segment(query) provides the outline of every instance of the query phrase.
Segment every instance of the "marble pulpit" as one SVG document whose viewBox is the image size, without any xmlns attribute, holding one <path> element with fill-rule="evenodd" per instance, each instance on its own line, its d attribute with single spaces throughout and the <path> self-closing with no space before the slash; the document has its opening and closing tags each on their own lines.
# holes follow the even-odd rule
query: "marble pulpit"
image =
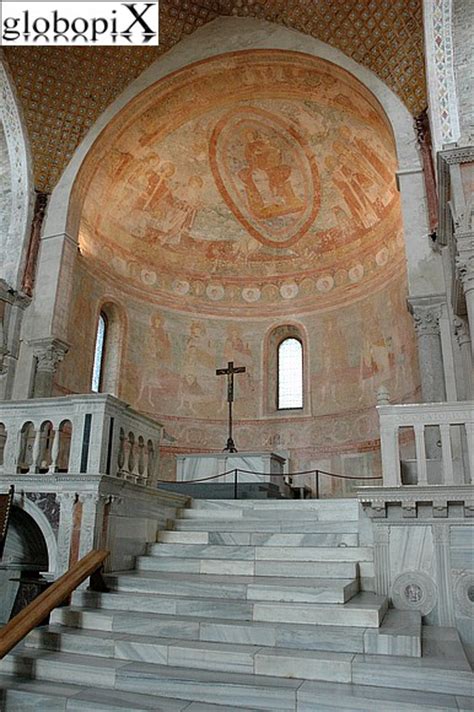
<svg viewBox="0 0 474 712">
<path fill-rule="evenodd" d="M 197 453 L 177 455 L 177 482 L 199 480 L 225 472 L 230 473 L 213 481 L 217 483 L 234 482 L 234 469 L 244 470 L 257 474 L 239 473 L 238 478 L 239 483 L 248 482 L 252 483 L 259 482 L 270 482 L 279 486 L 283 484 L 283 478 L 278 476 L 287 473 L 286 459 L 274 453 L 250 452 L 239 452 L 235 453 L 222 452 L 218 453 L 204 454 Z"/>
</svg>

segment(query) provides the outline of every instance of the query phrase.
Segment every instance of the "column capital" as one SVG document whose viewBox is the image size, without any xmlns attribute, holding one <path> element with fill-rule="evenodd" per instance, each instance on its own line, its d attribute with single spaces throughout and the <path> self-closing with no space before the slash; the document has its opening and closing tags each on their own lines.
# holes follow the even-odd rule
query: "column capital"
<svg viewBox="0 0 474 712">
<path fill-rule="evenodd" d="M 454 316 L 453 322 L 454 334 L 460 348 L 471 341 L 469 326 L 467 320 L 462 318 L 458 316 Z"/>
<path fill-rule="evenodd" d="M 52 338 L 47 338 L 30 341 L 29 343 L 33 348 L 33 353 L 37 360 L 37 371 L 44 373 L 54 374 L 59 364 L 64 358 L 69 349 L 69 344 L 59 339 L 50 337 Z"/>
<path fill-rule="evenodd" d="M 417 336 L 440 335 L 439 321 L 441 314 L 442 306 L 445 301 L 444 297 L 437 295 L 423 297 L 412 297 L 408 298 L 408 306 L 409 310 L 412 315 Z"/>
</svg>

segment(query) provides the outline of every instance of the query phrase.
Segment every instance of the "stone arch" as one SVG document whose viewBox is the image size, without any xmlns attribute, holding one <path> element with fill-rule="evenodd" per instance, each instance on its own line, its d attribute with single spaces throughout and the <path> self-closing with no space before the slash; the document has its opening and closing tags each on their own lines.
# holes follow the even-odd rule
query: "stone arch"
<svg viewBox="0 0 474 712">
<path fill-rule="evenodd" d="M 2 157 L 9 165 L 9 186 L 1 186 L 8 189 L 8 202 L 6 207 L 0 206 L 3 216 L 0 220 L 0 235 L 3 264 L 1 277 L 14 289 L 20 289 L 29 237 L 29 229 L 32 207 L 33 182 L 32 178 L 30 154 L 27 136 L 24 128 L 13 85 L 4 62 L 0 55 L 0 161 Z"/>
<path fill-rule="evenodd" d="M 16 495 L 14 498 L 14 508 L 21 511 L 32 520 L 33 525 L 43 538 L 46 549 L 47 559 L 47 569 L 49 573 L 54 573 L 56 569 L 58 548 L 56 536 L 52 526 L 48 519 L 41 509 L 34 503 L 25 497 Z"/>
<path fill-rule="evenodd" d="M 2 593 L 0 604 L 0 623 L 6 623 L 12 614 L 28 603 L 28 593 L 25 600 L 25 590 L 18 581 L 25 576 L 28 580 L 40 578 L 42 574 L 55 572 L 55 539 L 50 526 L 43 514 L 34 504 L 22 498 L 15 497 L 10 516 L 2 562 L 3 566 L 0 572 L 0 582 Z"/>
</svg>

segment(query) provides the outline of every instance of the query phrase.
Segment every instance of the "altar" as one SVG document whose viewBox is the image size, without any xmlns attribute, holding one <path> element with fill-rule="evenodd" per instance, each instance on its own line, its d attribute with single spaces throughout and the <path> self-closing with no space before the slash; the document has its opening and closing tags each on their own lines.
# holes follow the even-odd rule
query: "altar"
<svg viewBox="0 0 474 712">
<path fill-rule="evenodd" d="M 189 482 L 199 480 L 223 473 L 228 473 L 224 476 L 210 481 L 216 483 L 234 483 L 234 473 L 235 469 L 246 471 L 238 473 L 238 483 L 256 483 L 260 482 L 271 483 L 278 486 L 283 485 L 283 476 L 287 471 L 287 463 L 286 459 L 274 453 L 250 452 L 239 452 L 235 453 L 222 452 L 207 454 L 196 453 L 176 455 L 177 482 Z"/>
</svg>

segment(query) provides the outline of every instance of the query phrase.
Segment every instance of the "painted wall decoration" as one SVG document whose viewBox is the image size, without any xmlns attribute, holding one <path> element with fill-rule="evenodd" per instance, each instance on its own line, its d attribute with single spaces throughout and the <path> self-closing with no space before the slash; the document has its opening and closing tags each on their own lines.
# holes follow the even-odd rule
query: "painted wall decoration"
<svg viewBox="0 0 474 712">
<path fill-rule="evenodd" d="M 369 292 L 394 272 L 403 260 L 399 201 L 395 183 L 396 162 L 392 134 L 382 110 L 372 95 L 349 73 L 323 60 L 293 52 L 266 50 L 234 53 L 194 64 L 165 78 L 131 102 L 101 135 L 84 167 L 78 185 L 85 193 L 80 234 L 81 251 L 89 261 L 134 288 L 170 305 L 179 300 L 184 308 L 198 308 L 221 314 L 231 306 L 250 313 L 313 308 L 314 298 L 322 305 L 346 301 L 348 292 Z"/>
<path fill-rule="evenodd" d="M 396 403 L 417 400 L 419 384 L 413 326 L 406 307 L 406 272 L 399 201 L 394 178 L 396 159 L 391 131 L 375 98 L 348 73 L 324 61 L 296 53 L 264 50 L 227 55 L 193 65 L 164 79 L 128 105 L 97 141 L 85 164 L 77 188 L 84 197 L 73 304 L 70 316 L 70 352 L 57 371 L 57 393 L 89 391 L 98 308 L 105 301 L 118 304 L 128 326 L 123 334 L 120 397 L 165 425 L 163 472 L 173 477 L 173 454 L 185 451 L 216 451 L 222 449 L 226 436 L 225 382 L 214 374 L 230 360 L 247 368 L 236 384 L 235 435 L 239 449 L 288 451 L 293 469 L 319 467 L 368 474 L 378 471 L 379 428 L 375 406 L 378 387 L 385 385 Z M 302 413 L 277 413 L 269 370 L 275 362 L 268 350 L 267 335 L 287 324 L 295 324 L 304 336 L 307 406 Z"/>
</svg>

